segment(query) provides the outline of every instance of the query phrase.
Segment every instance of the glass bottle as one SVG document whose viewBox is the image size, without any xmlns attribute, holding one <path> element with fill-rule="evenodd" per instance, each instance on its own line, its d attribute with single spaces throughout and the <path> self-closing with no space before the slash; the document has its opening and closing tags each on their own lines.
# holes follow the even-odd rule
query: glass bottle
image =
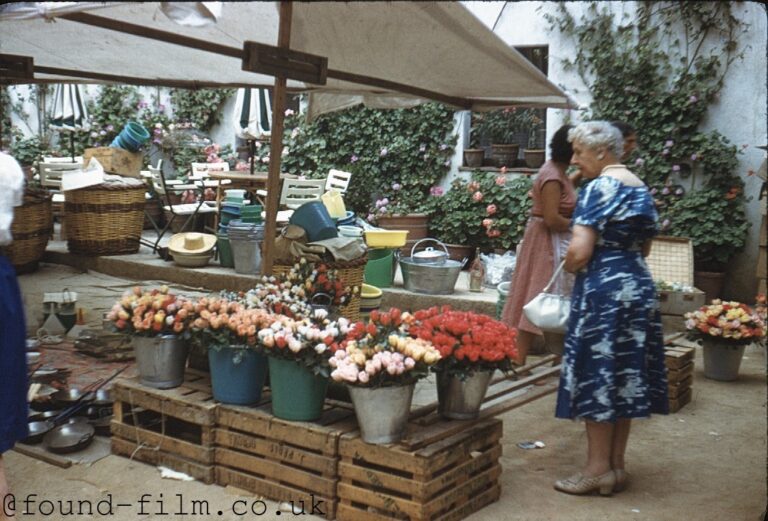
<svg viewBox="0 0 768 521">
<path fill-rule="evenodd" d="M 469 274 L 469 290 L 473 292 L 483 292 L 483 284 L 485 276 L 485 269 L 481 260 L 479 248 L 476 248 L 475 257 L 470 267 Z"/>
</svg>

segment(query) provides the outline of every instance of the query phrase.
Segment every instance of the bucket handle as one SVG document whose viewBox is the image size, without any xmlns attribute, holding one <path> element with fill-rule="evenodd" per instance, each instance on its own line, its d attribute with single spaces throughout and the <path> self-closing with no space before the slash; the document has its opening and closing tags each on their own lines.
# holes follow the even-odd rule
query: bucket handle
<svg viewBox="0 0 768 521">
<path fill-rule="evenodd" d="M 310 300 L 310 304 L 313 306 L 331 306 L 333 303 L 333 299 L 331 295 L 323 292 L 317 292 Z M 319 297 L 327 299 L 325 304 L 316 301 L 316 300 Z"/>
<path fill-rule="evenodd" d="M 461 268 L 463 269 L 466 265 L 468 261 L 468 257 L 464 257 L 461 262 Z"/>
<path fill-rule="evenodd" d="M 411 250 L 411 258 L 413 258 L 416 247 L 421 243 L 425 241 L 431 241 L 437 243 L 441 248 L 442 246 L 443 251 L 448 255 L 448 251 L 446 246 L 445 245 L 445 244 L 438 240 L 433 238 L 425 238 L 416 242 L 413 246 Z"/>
</svg>

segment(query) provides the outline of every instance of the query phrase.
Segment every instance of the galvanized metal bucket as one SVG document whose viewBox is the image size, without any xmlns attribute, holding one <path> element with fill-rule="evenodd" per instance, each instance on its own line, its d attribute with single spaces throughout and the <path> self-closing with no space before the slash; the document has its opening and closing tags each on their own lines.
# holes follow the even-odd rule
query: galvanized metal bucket
<svg viewBox="0 0 768 521">
<path fill-rule="evenodd" d="M 162 335 L 155 337 L 142 337 L 136 336 L 132 337 L 132 344 L 134 349 L 140 383 L 153 388 L 166 389 L 177 387 L 183 383 L 186 363 L 189 350 L 188 344 L 176 335 Z"/>
<path fill-rule="evenodd" d="M 493 371 L 476 371 L 464 380 L 456 376 L 449 375 L 446 371 L 437 372 L 438 413 L 445 418 L 461 420 L 473 419 L 477 417 L 490 382 Z"/>
<path fill-rule="evenodd" d="M 401 386 L 372 388 L 348 386 L 350 394 L 355 410 L 363 441 L 370 444 L 388 444 L 398 442 L 404 435 L 412 401 L 415 384 Z"/>
</svg>

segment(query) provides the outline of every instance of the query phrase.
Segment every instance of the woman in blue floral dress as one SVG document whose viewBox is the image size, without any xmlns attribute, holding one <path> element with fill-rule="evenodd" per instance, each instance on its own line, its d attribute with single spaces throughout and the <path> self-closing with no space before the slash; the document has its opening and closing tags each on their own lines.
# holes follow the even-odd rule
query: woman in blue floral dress
<svg viewBox="0 0 768 521">
<path fill-rule="evenodd" d="M 622 152 L 622 133 L 608 122 L 586 122 L 569 132 L 574 151 L 572 162 L 589 182 L 580 192 L 573 218 L 573 237 L 566 255 L 565 270 L 577 273 L 574 286 L 556 410 L 556 417 L 585 420 L 588 442 L 587 462 L 582 472 L 554 483 L 556 490 L 581 495 L 596 490 L 605 495 L 622 490 L 627 484 L 624 457 L 632 419 L 668 413 L 667 386 L 660 315 L 653 281 L 644 259 L 650 251 L 651 238 L 657 233 L 657 215 L 651 195 L 640 179 L 618 162 Z"/>
</svg>

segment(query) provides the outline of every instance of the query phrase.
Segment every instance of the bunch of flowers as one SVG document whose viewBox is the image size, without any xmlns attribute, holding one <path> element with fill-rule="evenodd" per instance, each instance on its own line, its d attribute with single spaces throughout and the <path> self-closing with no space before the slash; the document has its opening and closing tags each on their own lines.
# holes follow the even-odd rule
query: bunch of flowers
<svg viewBox="0 0 768 521">
<path fill-rule="evenodd" d="M 233 359 L 237 364 L 242 358 L 244 349 L 259 349 L 257 342 L 257 332 L 272 320 L 270 313 L 264 309 L 248 308 L 240 301 L 232 298 L 232 294 L 224 293 L 210 297 L 203 297 L 194 302 L 193 309 L 196 317 L 190 326 L 192 340 L 205 349 L 209 348 L 218 350 L 226 348 L 235 350 Z"/>
<path fill-rule="evenodd" d="M 118 332 L 139 336 L 156 336 L 168 334 L 175 334 L 185 337 L 189 336 L 189 329 L 196 316 L 193 302 L 169 292 L 169 288 L 164 285 L 159 288 L 147 290 L 137 286 L 125 293 L 120 300 L 113 305 L 107 316 Z"/>
<path fill-rule="evenodd" d="M 372 311 L 367 322 L 357 322 L 352 326 L 345 339 L 338 345 L 332 344 L 333 356 L 329 361 L 332 368 L 331 378 L 336 381 L 364 387 L 375 387 L 405 385 L 410 384 L 427 375 L 429 367 L 438 362 L 440 354 L 430 342 L 410 337 L 408 333 L 408 329 L 414 318 L 412 314 L 393 308 L 386 312 Z"/>
<path fill-rule="evenodd" d="M 435 367 L 435 371 L 447 371 L 451 375 L 466 378 L 476 371 L 491 371 L 497 369 L 508 372 L 512 366 L 512 361 L 517 355 L 516 341 L 517 331 L 503 323 L 483 314 L 453 310 L 449 306 L 435 307 L 414 312 L 416 321 L 410 328 L 410 334 L 415 337 L 432 343 L 441 355 L 440 361 Z"/>
<path fill-rule="evenodd" d="M 351 300 L 352 296 L 360 291 L 360 286 L 347 286 L 340 278 L 337 270 L 328 268 L 326 264 L 315 264 L 308 262 L 305 258 L 301 258 L 288 273 L 278 278 L 279 282 L 295 297 L 311 304 L 318 301 L 318 297 L 322 298 L 322 295 L 328 295 L 332 307 L 340 307 L 345 305 Z"/>
<path fill-rule="evenodd" d="M 314 373 L 327 378 L 329 374 L 329 359 L 332 354 L 331 348 L 349 333 L 350 323 L 347 319 L 342 317 L 335 321 L 330 319 L 327 311 L 323 309 L 315 309 L 309 317 L 297 319 L 287 317 L 283 315 L 270 315 L 271 323 L 257 332 L 258 344 L 262 347 L 265 354 L 279 358 L 296 361 L 307 367 Z"/>
<path fill-rule="evenodd" d="M 700 339 L 707 338 L 717 338 L 736 344 L 748 344 L 754 341 L 760 341 L 766 334 L 765 321 L 753 310 L 745 304 L 733 301 L 723 301 L 716 299 L 709 305 L 703 306 L 697 310 L 685 314 L 685 325 L 691 337 Z"/>
</svg>

